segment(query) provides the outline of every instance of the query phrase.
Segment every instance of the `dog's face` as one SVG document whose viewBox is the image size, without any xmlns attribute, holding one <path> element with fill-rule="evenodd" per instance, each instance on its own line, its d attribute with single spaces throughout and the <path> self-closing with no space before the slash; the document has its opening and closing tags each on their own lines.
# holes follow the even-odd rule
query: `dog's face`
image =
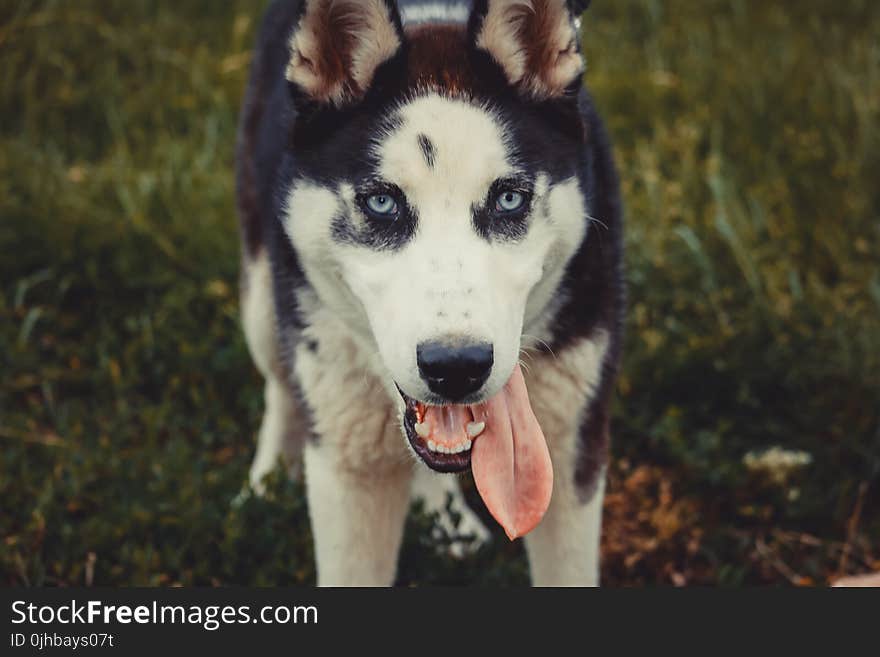
<svg viewBox="0 0 880 657">
<path fill-rule="evenodd" d="M 588 209 L 581 179 L 581 126 L 571 92 L 583 68 L 564 0 L 527 3 L 496 0 L 475 11 L 468 30 L 452 28 L 403 32 L 395 7 L 384 0 L 355 3 L 361 13 L 353 17 L 347 2 L 309 1 L 293 39 L 289 79 L 304 111 L 294 134 L 295 173 L 287 193 L 285 227 L 310 282 L 320 300 L 376 346 L 390 386 L 398 389 L 404 402 L 406 432 L 417 453 L 434 469 L 453 470 L 468 466 L 470 440 L 447 446 L 419 439 L 426 407 L 447 406 L 446 420 L 495 396 L 510 378 L 525 342 L 547 339 L 545 323 L 560 300 L 554 296 L 568 262 L 585 237 Z M 464 415 L 468 435 L 478 432 L 477 414 Z M 327 29 L 338 35 L 340 29 L 349 37 L 329 40 Z"/>
</svg>

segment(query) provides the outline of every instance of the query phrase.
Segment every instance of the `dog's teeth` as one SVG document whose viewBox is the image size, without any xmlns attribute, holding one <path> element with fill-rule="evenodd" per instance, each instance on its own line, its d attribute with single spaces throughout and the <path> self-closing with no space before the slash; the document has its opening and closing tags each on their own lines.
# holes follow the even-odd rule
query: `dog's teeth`
<svg viewBox="0 0 880 657">
<path fill-rule="evenodd" d="M 414 428 L 417 434 L 418 435 L 423 438 L 427 438 L 430 434 L 430 426 L 426 423 L 416 423 Z"/>
<path fill-rule="evenodd" d="M 480 435 L 484 431 L 485 427 L 485 422 L 481 421 L 482 422 L 472 422 L 467 425 L 466 429 L 467 433 L 470 438 L 474 438 Z"/>
<path fill-rule="evenodd" d="M 452 455 L 461 453 L 470 450 L 472 446 L 472 440 L 467 440 L 456 445 L 450 446 L 440 443 L 436 443 L 432 440 L 427 440 L 427 446 L 429 450 L 435 453 L 447 454 Z"/>
</svg>

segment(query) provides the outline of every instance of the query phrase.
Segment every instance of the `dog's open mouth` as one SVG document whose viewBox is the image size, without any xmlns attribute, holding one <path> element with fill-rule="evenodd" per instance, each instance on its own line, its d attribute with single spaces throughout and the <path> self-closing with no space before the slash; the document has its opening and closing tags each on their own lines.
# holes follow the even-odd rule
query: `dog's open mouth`
<svg viewBox="0 0 880 657">
<path fill-rule="evenodd" d="M 464 471 L 471 466 L 471 451 L 473 443 L 485 430 L 485 409 L 483 404 L 475 405 L 460 405 L 430 406 L 413 399 L 401 391 L 399 391 L 405 403 L 404 426 L 407 438 L 417 455 L 431 468 L 437 471 L 447 473 Z"/>
<path fill-rule="evenodd" d="M 522 373 L 518 365 L 504 388 L 493 397 L 480 404 L 432 406 L 411 398 L 398 388 L 405 403 L 403 424 L 407 438 L 417 455 L 431 468 L 440 472 L 459 472 L 471 467 L 477 488 L 488 509 L 511 539 L 527 534 L 540 522 L 549 504 L 553 483 L 553 472 L 546 440 L 531 407 Z"/>
</svg>

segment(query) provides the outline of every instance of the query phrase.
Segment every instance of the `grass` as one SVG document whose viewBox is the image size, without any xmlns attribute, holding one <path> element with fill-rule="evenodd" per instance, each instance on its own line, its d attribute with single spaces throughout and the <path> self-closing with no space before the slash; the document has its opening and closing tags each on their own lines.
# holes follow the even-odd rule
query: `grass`
<svg viewBox="0 0 880 657">
<path fill-rule="evenodd" d="M 838 575 L 880 569 L 880 121 L 880 5 L 869 0 L 768 3 L 748 0 L 621 0 L 595 2 L 583 21 L 588 78 L 614 137 L 628 215 L 627 262 L 631 301 L 625 364 L 616 402 L 612 472 L 606 509 L 603 574 L 609 584 L 823 584 Z M 232 176 L 235 123 L 262 1 L 189 2 L 4 0 L 0 4 L 0 582 L 10 585 L 303 584 L 315 577 L 303 490 L 276 473 L 268 498 L 233 502 L 243 487 L 261 411 L 261 385 L 245 350 L 237 309 L 238 248 Z M 462 562 L 445 555 L 450 537 L 430 538 L 433 519 L 414 511 L 408 524 L 400 568 L 400 583 L 524 584 L 528 577 L 522 547 L 500 539 Z M 748 467 L 746 458 L 775 446 L 808 455 L 809 465 L 771 471 Z"/>
</svg>

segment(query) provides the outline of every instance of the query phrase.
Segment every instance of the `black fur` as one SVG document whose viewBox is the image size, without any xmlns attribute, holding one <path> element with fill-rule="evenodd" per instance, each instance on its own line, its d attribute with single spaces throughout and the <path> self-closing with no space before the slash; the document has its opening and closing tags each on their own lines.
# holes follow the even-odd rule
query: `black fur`
<svg viewBox="0 0 880 657">
<path fill-rule="evenodd" d="M 428 137 L 424 135 L 419 135 L 418 140 L 419 146 L 427 164 L 430 168 L 434 168 L 435 164 L 436 148 Z"/>
</svg>

